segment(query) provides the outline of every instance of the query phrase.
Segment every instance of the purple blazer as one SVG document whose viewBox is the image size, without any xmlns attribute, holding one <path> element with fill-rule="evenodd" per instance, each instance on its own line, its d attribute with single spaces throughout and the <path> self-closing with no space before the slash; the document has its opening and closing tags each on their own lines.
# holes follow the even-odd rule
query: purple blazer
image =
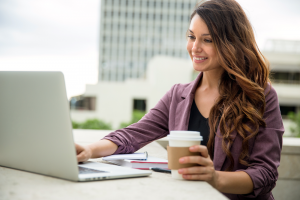
<svg viewBox="0 0 300 200">
<path fill-rule="evenodd" d="M 252 164 L 250 167 L 244 166 L 237 161 L 242 148 L 242 137 L 235 131 L 232 133 L 233 143 L 230 150 L 235 161 L 233 171 L 245 171 L 251 178 L 254 185 L 254 191 L 248 195 L 225 194 L 229 199 L 274 199 L 271 190 L 275 187 L 278 176 L 277 168 L 279 167 L 282 144 L 282 137 L 284 129 L 276 91 L 270 85 L 265 89 L 266 99 L 266 107 L 264 117 L 267 127 L 260 127 L 259 132 L 256 137 L 249 140 L 249 158 L 248 162 Z M 123 129 L 117 130 L 103 138 L 111 141 L 119 146 L 115 154 L 124 153 L 132 153 L 153 141 L 159 139 L 168 135 L 170 130 L 188 130 L 188 126 L 191 106 L 194 98 L 195 92 L 202 75 L 201 72 L 196 79 L 190 83 L 186 84 L 176 84 L 165 94 L 155 107 L 150 110 L 140 121 Z M 222 139 L 219 137 L 215 137 L 214 152 L 214 157 L 213 161 L 215 170 L 223 171 L 229 166 L 230 162 L 222 148 Z M 218 127 L 216 135 L 221 135 Z"/>
</svg>

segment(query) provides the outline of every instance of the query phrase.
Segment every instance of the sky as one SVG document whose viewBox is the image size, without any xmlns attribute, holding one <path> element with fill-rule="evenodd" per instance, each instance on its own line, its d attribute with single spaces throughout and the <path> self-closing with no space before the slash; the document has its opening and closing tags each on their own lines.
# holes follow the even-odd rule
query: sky
<svg viewBox="0 0 300 200">
<path fill-rule="evenodd" d="M 18 70 L 29 71 L 35 70 L 42 71 L 63 71 L 65 78 L 68 98 L 84 93 L 86 84 L 93 84 L 97 83 L 98 69 L 98 42 L 100 15 L 100 0 L 89 0 L 87 1 L 77 0 L 0 0 L 0 71 L 7 71 Z M 259 48 L 263 50 L 266 40 L 273 39 L 300 40 L 300 0 L 237 0 L 241 5 L 249 18 L 254 30 Z"/>
</svg>

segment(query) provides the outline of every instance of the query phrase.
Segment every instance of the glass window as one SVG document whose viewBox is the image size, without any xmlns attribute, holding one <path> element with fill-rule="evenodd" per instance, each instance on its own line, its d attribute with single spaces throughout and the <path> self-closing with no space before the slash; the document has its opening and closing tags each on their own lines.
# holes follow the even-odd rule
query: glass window
<svg viewBox="0 0 300 200">
<path fill-rule="evenodd" d="M 289 112 L 296 112 L 296 106 L 286 106 L 280 105 L 280 109 L 282 117 L 283 116 L 287 116 Z"/>
<path fill-rule="evenodd" d="M 146 100 L 144 99 L 134 99 L 133 102 L 133 109 L 136 110 L 142 111 L 146 111 Z"/>
<path fill-rule="evenodd" d="M 276 71 L 272 71 L 270 76 L 273 82 L 286 83 L 293 83 L 300 84 L 300 72 L 288 72 Z"/>
<path fill-rule="evenodd" d="M 74 96 L 76 97 L 72 97 L 69 103 L 70 103 L 70 109 L 73 110 L 96 110 L 96 97 L 92 97 L 78 96 Z"/>
</svg>

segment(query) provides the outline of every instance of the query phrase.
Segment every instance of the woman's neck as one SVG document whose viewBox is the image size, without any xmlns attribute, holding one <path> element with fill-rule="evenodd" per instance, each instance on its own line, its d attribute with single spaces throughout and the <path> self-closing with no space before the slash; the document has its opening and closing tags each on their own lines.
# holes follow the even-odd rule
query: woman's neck
<svg viewBox="0 0 300 200">
<path fill-rule="evenodd" d="M 221 77 L 224 71 L 224 69 L 222 68 L 220 69 L 219 67 L 219 69 L 207 71 L 204 71 L 203 74 L 202 79 L 200 84 L 202 88 L 207 89 L 218 89 L 219 87 Z"/>
</svg>

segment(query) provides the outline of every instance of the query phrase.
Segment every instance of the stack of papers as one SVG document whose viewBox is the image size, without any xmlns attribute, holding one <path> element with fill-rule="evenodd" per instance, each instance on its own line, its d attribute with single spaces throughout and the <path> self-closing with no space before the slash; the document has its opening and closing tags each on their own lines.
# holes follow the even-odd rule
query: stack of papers
<svg viewBox="0 0 300 200">
<path fill-rule="evenodd" d="M 168 169 L 168 160 L 160 158 L 152 157 L 147 157 L 147 153 L 136 153 L 132 154 L 120 154 L 104 157 L 102 159 L 109 162 L 117 165 L 131 168 L 148 170 L 151 168 L 157 168 Z"/>
<path fill-rule="evenodd" d="M 121 160 L 127 159 L 134 160 L 147 160 L 148 156 L 147 152 L 143 152 L 145 153 L 141 153 L 125 154 L 117 154 L 109 156 L 103 157 L 102 159 L 106 161 Z"/>
</svg>

